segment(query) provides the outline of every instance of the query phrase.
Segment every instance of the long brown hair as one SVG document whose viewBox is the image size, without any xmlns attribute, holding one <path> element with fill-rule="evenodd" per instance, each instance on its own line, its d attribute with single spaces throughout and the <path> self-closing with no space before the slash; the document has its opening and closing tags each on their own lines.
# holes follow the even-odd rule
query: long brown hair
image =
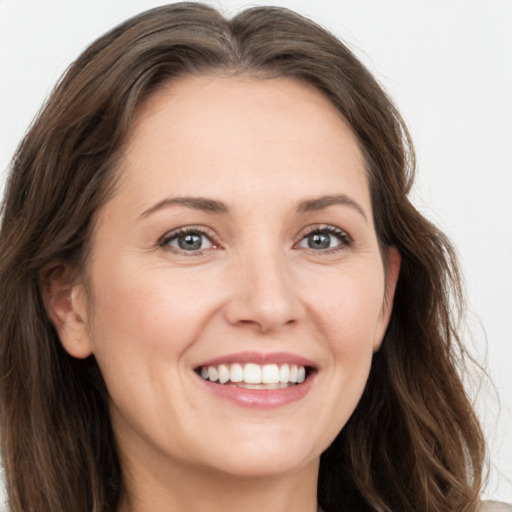
<svg viewBox="0 0 512 512">
<path fill-rule="evenodd" d="M 183 74 L 242 73 L 260 78 L 290 76 L 313 85 L 325 94 L 348 122 L 360 145 L 366 161 L 377 234 L 381 247 L 397 246 L 403 258 L 392 318 L 381 349 L 374 357 L 367 388 L 352 417 L 321 458 L 318 500 L 325 511 L 474 511 L 478 500 L 484 455 L 482 433 L 458 374 L 465 352 L 454 325 L 454 312 L 462 304 L 459 275 L 452 247 L 443 234 L 418 213 L 408 200 L 414 169 L 414 153 L 405 125 L 392 103 L 367 70 L 340 41 L 315 24 L 285 9 L 253 7 L 228 20 L 211 7 L 193 3 L 181 3 L 153 9 L 130 19 L 93 43 L 67 71 L 16 152 L 6 190 L 0 237 L 0 376 L 1 440 L 9 503 L 13 512 L 115 512 L 122 489 L 122 476 L 109 417 L 107 391 L 93 356 L 85 360 L 72 359 L 63 349 L 46 313 L 41 294 L 41 271 L 51 262 L 67 262 L 79 271 L 86 258 L 93 215 L 115 189 L 116 164 L 136 106 L 163 83 Z"/>
</svg>

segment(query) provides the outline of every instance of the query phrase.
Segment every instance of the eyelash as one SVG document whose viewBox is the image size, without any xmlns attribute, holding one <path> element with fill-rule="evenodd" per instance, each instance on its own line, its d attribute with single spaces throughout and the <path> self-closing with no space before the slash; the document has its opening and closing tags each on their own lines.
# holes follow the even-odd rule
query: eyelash
<svg viewBox="0 0 512 512">
<path fill-rule="evenodd" d="M 188 227 L 179 228 L 171 232 L 166 234 L 159 240 L 158 245 L 162 248 L 169 251 L 188 256 L 195 256 L 202 255 L 204 250 L 217 249 L 221 247 L 214 242 L 215 235 L 203 227 L 195 226 L 186 226 Z M 294 244 L 294 248 L 311 236 L 325 234 L 336 237 L 339 243 L 337 246 L 321 249 L 316 249 L 309 247 L 303 247 L 314 254 L 329 254 L 344 250 L 350 247 L 353 243 L 351 237 L 344 231 L 339 228 L 329 225 L 316 225 L 310 227 L 300 235 L 300 239 Z M 212 247 L 202 248 L 192 251 L 186 250 L 182 248 L 170 246 L 170 243 L 188 235 L 197 235 L 208 240 Z"/>
<path fill-rule="evenodd" d="M 343 230 L 331 225 L 316 225 L 308 228 L 305 232 L 301 234 L 300 239 L 295 245 L 296 245 L 306 240 L 308 236 L 319 234 L 327 234 L 336 237 L 339 243 L 335 247 L 319 250 L 311 248 L 305 248 L 316 254 L 326 255 L 345 250 L 351 247 L 353 243 L 353 241 L 349 235 Z"/>
<path fill-rule="evenodd" d="M 169 243 L 187 235 L 197 235 L 201 237 L 205 237 L 210 242 L 211 246 L 206 249 L 217 249 L 219 246 L 212 240 L 215 238 L 213 233 L 210 232 L 203 227 L 195 226 L 186 226 L 188 227 L 179 228 L 171 232 L 164 235 L 158 242 L 159 246 L 169 251 L 188 256 L 195 256 L 203 254 L 204 248 L 191 251 L 171 246 Z"/>
</svg>

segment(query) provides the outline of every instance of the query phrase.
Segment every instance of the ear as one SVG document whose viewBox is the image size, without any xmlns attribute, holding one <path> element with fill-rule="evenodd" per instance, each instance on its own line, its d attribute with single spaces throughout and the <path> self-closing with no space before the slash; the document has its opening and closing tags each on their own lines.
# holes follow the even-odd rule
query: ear
<svg viewBox="0 0 512 512">
<path fill-rule="evenodd" d="M 377 351 L 380 347 L 390 320 L 393 307 L 393 300 L 399 276 L 401 261 L 401 257 L 400 253 L 396 247 L 390 247 L 386 256 L 385 261 L 386 266 L 385 270 L 386 274 L 385 289 L 385 293 L 382 307 L 377 327 L 374 346 L 374 351 Z"/>
<path fill-rule="evenodd" d="M 85 358 L 92 354 L 92 347 L 87 329 L 87 308 L 85 291 L 82 284 L 75 282 L 75 273 L 68 263 L 53 262 L 45 267 L 40 275 L 42 295 L 47 312 L 50 319 L 56 329 L 64 349 L 72 356 L 76 358 Z"/>
</svg>

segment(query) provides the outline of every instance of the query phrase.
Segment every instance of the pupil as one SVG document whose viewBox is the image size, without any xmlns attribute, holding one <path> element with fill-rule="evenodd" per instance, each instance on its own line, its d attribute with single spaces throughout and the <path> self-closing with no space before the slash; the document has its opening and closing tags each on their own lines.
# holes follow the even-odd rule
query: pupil
<svg viewBox="0 0 512 512">
<path fill-rule="evenodd" d="M 316 249 L 325 249 L 330 247 L 330 235 L 320 233 L 316 233 L 308 236 L 309 247 Z"/>
<path fill-rule="evenodd" d="M 184 250 L 200 250 L 202 243 L 202 239 L 201 235 L 195 233 L 192 233 L 179 237 L 178 242 L 179 247 Z"/>
</svg>

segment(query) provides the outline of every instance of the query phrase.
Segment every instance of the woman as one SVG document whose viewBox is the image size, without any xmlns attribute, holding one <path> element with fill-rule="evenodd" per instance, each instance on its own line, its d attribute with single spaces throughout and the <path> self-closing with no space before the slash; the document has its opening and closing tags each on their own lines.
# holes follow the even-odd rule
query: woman
<svg viewBox="0 0 512 512">
<path fill-rule="evenodd" d="M 9 503 L 12 511 L 259 510 L 411 510 L 478 510 L 484 451 L 480 427 L 455 370 L 464 354 L 450 311 L 460 303 L 459 275 L 450 244 L 407 200 L 414 165 L 412 147 L 401 117 L 371 76 L 340 42 L 312 23 L 288 11 L 274 8 L 248 9 L 229 21 L 208 6 L 184 3 L 159 8 L 134 17 L 93 43 L 68 71 L 18 149 L 8 184 L 2 218 L 0 279 L 7 294 L 1 298 L 2 443 Z"/>
</svg>

